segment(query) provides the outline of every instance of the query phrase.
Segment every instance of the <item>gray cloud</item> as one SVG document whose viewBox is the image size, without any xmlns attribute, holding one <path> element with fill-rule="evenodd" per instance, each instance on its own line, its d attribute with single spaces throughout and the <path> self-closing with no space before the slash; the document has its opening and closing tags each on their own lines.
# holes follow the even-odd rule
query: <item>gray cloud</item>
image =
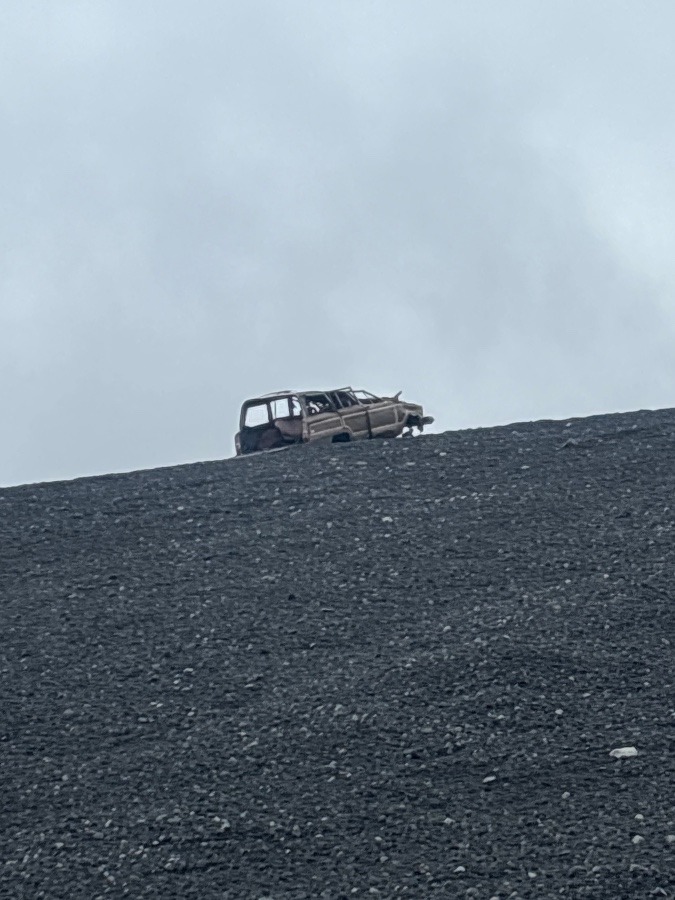
<svg viewBox="0 0 675 900">
<path fill-rule="evenodd" d="M 436 415 L 439 429 L 672 404 L 675 370 L 670 351 L 673 329 L 671 122 L 669 88 L 675 68 L 667 41 L 675 16 L 666 2 L 462 3 L 344 2 L 331 8 L 299 0 L 290 3 L 188 4 L 75 3 L 60 9 L 34 4 L 12 5 L 0 22 L 0 105 L 3 177 L 0 187 L 0 368 L 6 436 L 0 448 L 0 484 L 229 456 L 239 403 L 246 395 L 281 387 L 354 383 L 419 399 Z"/>
</svg>

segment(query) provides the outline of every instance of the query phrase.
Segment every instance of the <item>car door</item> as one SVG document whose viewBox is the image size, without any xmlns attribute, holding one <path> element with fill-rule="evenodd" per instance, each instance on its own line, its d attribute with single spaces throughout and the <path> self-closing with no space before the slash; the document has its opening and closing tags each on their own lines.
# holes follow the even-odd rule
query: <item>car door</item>
<svg viewBox="0 0 675 900">
<path fill-rule="evenodd" d="M 370 430 L 368 416 L 366 407 L 360 404 L 352 392 L 347 390 L 341 390 L 330 393 L 331 398 L 338 408 L 341 417 L 352 438 L 356 440 L 370 437 Z"/>
<path fill-rule="evenodd" d="M 328 396 L 322 393 L 304 394 L 302 398 L 305 414 L 309 441 L 331 438 L 335 435 L 343 432 L 344 428 L 341 418 Z"/>
<path fill-rule="evenodd" d="M 382 436 L 388 434 L 396 434 L 398 425 L 397 406 L 391 399 L 381 398 L 364 391 L 356 391 L 355 396 L 365 406 L 369 421 L 370 433 L 372 437 Z"/>
</svg>

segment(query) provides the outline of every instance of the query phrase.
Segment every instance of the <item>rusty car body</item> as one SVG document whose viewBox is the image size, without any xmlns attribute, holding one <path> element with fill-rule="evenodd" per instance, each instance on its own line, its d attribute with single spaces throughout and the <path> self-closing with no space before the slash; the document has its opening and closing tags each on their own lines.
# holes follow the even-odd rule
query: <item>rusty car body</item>
<svg viewBox="0 0 675 900">
<path fill-rule="evenodd" d="M 320 441 L 343 442 L 376 438 L 392 438 L 412 434 L 414 429 L 423 430 L 424 426 L 433 422 L 433 418 L 424 414 L 422 406 L 401 400 L 400 392 L 393 397 L 380 397 L 365 391 L 347 387 L 325 391 L 281 391 L 246 400 L 242 406 L 238 432 L 234 438 L 237 456 L 284 448 L 292 445 Z"/>
</svg>

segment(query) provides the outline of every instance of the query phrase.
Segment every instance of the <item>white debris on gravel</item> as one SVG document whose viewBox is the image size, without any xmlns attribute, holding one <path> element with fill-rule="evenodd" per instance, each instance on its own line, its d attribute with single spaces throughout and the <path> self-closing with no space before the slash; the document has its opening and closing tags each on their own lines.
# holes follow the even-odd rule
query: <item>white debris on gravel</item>
<svg viewBox="0 0 675 900">
<path fill-rule="evenodd" d="M 638 754 L 638 750 L 634 747 L 630 746 L 626 747 L 616 748 L 610 751 L 609 755 L 614 758 L 618 759 L 622 759 L 636 757 Z"/>
</svg>

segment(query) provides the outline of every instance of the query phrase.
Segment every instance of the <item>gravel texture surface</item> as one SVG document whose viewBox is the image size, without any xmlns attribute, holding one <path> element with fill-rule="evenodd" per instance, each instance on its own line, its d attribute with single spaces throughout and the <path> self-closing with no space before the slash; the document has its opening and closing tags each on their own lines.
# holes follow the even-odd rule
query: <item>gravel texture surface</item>
<svg viewBox="0 0 675 900">
<path fill-rule="evenodd" d="M 0 490 L 0 759 L 2 779 L 0 894 L 3 898 L 397 898 L 643 898 L 675 897 L 675 607 L 675 409 L 518 425 L 383 442 L 292 449 L 264 456 Z M 635 746 L 638 756 L 615 760 L 610 750 Z"/>
</svg>

